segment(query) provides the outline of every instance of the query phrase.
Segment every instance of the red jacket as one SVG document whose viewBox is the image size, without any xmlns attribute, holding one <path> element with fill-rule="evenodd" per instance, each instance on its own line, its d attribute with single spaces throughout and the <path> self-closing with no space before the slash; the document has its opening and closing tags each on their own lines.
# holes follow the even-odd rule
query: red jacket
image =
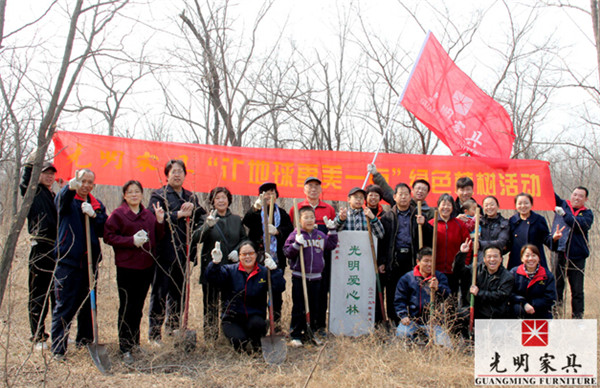
<svg viewBox="0 0 600 388">
<path fill-rule="evenodd" d="M 446 274 L 451 274 L 453 262 L 456 255 L 460 250 L 461 245 L 469 236 L 469 231 L 463 222 L 456 218 L 451 218 L 447 223 L 440 218 L 438 221 L 438 230 L 436 252 L 436 270 Z M 433 226 L 434 219 L 429 220 L 429 225 Z"/>
<path fill-rule="evenodd" d="M 141 211 L 135 214 L 124 201 L 120 206 L 113 211 L 106 222 L 104 229 L 104 242 L 112 246 L 115 253 L 115 264 L 119 267 L 134 269 L 145 269 L 151 267 L 154 263 L 154 256 L 156 253 L 156 242 L 160 240 L 164 233 L 164 224 L 158 223 L 153 213 L 140 204 Z M 149 241 L 141 248 L 137 248 L 134 243 L 133 235 L 142 229 L 148 233 Z"/>
</svg>

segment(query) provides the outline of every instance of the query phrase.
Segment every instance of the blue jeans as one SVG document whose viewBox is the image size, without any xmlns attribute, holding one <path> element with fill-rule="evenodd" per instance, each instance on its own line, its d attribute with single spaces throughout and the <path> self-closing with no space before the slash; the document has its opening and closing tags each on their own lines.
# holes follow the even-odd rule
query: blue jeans
<svg viewBox="0 0 600 388">
<path fill-rule="evenodd" d="M 452 348 L 451 340 L 447 333 L 443 330 L 441 326 L 437 325 L 421 325 L 411 321 L 409 325 L 399 324 L 396 331 L 396 336 L 403 338 L 409 338 L 411 339 L 415 337 L 417 330 L 420 329 L 426 333 L 428 337 L 431 337 L 431 332 L 433 328 L 434 335 L 433 340 L 435 344 L 449 348 Z"/>
</svg>

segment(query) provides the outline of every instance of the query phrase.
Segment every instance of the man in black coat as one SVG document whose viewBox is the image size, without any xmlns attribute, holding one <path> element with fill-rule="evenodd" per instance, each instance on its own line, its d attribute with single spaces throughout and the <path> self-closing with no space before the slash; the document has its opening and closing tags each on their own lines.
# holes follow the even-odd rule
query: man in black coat
<svg viewBox="0 0 600 388">
<path fill-rule="evenodd" d="M 476 284 L 470 286 L 469 293 L 475 296 L 474 315 L 475 319 L 504 319 L 509 318 L 509 305 L 508 305 L 514 282 L 514 277 L 502 264 L 502 259 L 501 248 L 492 245 L 485 248 L 483 255 L 483 262 L 478 262 L 477 267 L 477 271 Z M 472 279 L 472 264 L 465 267 L 465 259 L 471 247 L 471 241 L 469 239 L 461 245 L 460 252 L 456 255 L 452 271 L 462 279 Z"/>
<path fill-rule="evenodd" d="M 395 189 L 394 196 L 395 204 L 391 211 L 385 213 L 381 218 L 385 233 L 383 238 L 379 240 L 377 257 L 378 269 L 382 279 L 382 284 L 386 294 L 386 311 L 390 320 L 394 321 L 397 326 L 399 319 L 395 313 L 394 302 L 396 287 L 399 280 L 402 276 L 413 269 L 416 263 L 416 255 L 419 250 L 418 241 L 418 224 L 425 224 L 425 216 L 418 216 L 416 207 L 411 205 L 411 189 L 406 183 L 399 183 Z M 376 321 L 381 320 L 380 313 L 381 309 L 377 305 L 376 314 Z M 427 232 L 428 228 L 423 228 L 423 233 Z M 425 242 L 431 237 L 424 237 Z"/>
<path fill-rule="evenodd" d="M 50 303 L 54 309 L 55 300 L 52 285 L 52 278 L 56 262 L 54 249 L 57 233 L 57 210 L 54 202 L 55 194 L 52 190 L 52 185 L 55 179 L 56 169 L 51 163 L 45 162 L 42 167 L 35 196 L 27 217 L 28 223 L 28 230 L 31 241 L 31 249 L 29 257 L 29 300 L 28 304 L 30 328 L 32 335 L 30 339 L 38 348 L 46 348 L 46 341 L 49 337 L 45 330 L 45 321 Z M 21 195 L 25 197 L 31 178 L 33 166 L 30 162 L 25 164 L 20 184 Z"/>
<path fill-rule="evenodd" d="M 191 232 L 202 225 L 203 221 L 202 217 L 206 212 L 199 203 L 196 194 L 182 187 L 187 173 L 185 163 L 181 160 L 174 159 L 167 162 L 164 172 L 167 179 L 167 185 L 152 193 L 147 209 L 153 209 L 155 204 L 159 204 L 161 208 L 165 210 L 165 234 L 163 238 L 158 244 L 158 254 L 150 301 L 149 324 L 149 339 L 155 343 L 159 344 L 162 337 L 161 328 L 165 318 L 165 311 L 167 318 L 166 329 L 168 333 L 179 328 L 180 324 L 181 305 L 184 283 L 188 243 L 191 243 Z M 196 248 L 193 243 L 190 247 L 190 260 L 195 261 L 196 253 Z M 188 220 L 190 224 L 188 229 L 187 225 Z"/>
</svg>

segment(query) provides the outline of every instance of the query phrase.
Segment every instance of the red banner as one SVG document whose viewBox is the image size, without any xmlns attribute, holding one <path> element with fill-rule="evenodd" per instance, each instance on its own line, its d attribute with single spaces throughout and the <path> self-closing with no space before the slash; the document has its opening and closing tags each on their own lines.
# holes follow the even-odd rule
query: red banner
<svg viewBox="0 0 600 388">
<path fill-rule="evenodd" d="M 67 180 L 73 176 L 76 169 L 89 168 L 96 173 L 96 183 L 121 186 L 129 179 L 138 179 L 146 188 L 157 188 L 165 184 L 164 166 L 167 161 L 174 158 L 184 160 L 188 173 L 184 187 L 197 192 L 207 192 L 217 185 L 227 186 L 234 195 L 257 195 L 259 185 L 266 181 L 275 182 L 282 197 L 303 198 L 303 182 L 309 176 L 317 176 L 322 180 L 323 200 L 346 200 L 348 191 L 353 187 L 362 185 L 366 172 L 366 166 L 372 160 L 373 154 L 361 152 L 321 151 L 252 148 L 145 141 L 115 137 L 58 131 L 53 138 L 56 154 L 54 162 L 58 170 L 57 177 Z M 427 201 L 433 205 L 441 193 L 455 193 L 455 181 L 462 176 L 470 176 L 474 182 L 475 198 L 480 202 L 487 195 L 498 196 L 502 208 L 514 209 L 514 196 L 522 191 L 530 193 L 535 199 L 535 209 L 548 210 L 554 209 L 554 198 L 548 162 L 531 160 L 505 160 L 502 168 L 492 167 L 478 158 L 443 156 L 392 154 L 378 154 L 377 168 L 393 186 L 400 182 L 412 183 L 415 179 L 427 179 L 433 187 Z"/>
<path fill-rule="evenodd" d="M 457 67 L 430 31 L 402 96 L 402 104 L 433 132 L 449 147 L 453 155 L 468 153 L 473 156 L 505 159 L 510 157 L 515 136 L 511 120 L 504 108 L 481 90 L 468 76 Z"/>
</svg>

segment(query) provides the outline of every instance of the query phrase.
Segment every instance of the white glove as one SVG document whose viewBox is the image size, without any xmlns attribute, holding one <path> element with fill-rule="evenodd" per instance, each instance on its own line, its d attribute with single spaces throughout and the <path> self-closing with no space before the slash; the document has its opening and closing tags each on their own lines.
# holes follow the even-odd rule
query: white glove
<svg viewBox="0 0 600 388">
<path fill-rule="evenodd" d="M 261 193 L 253 205 L 253 208 L 258 211 L 262 209 L 263 195 L 262 193 Z"/>
<path fill-rule="evenodd" d="M 208 217 L 206 218 L 205 222 L 208 226 L 212 228 L 216 223 L 217 222 L 216 215 L 216 210 L 214 210 L 214 211 L 210 213 Z"/>
<path fill-rule="evenodd" d="M 269 270 L 276 270 L 277 268 L 277 264 L 273 259 L 269 253 L 265 253 L 265 257 L 264 264 Z"/>
<path fill-rule="evenodd" d="M 303 247 L 306 246 L 306 241 L 303 235 L 301 234 L 297 234 L 295 238 L 296 243 Z"/>
<path fill-rule="evenodd" d="M 218 264 L 222 261 L 223 254 L 220 248 L 220 242 L 216 242 L 215 244 L 215 248 L 211 251 L 211 255 L 213 263 Z"/>
<path fill-rule="evenodd" d="M 555 209 L 555 213 L 559 215 L 560 216 L 564 216 L 566 214 L 563 208 L 559 206 L 556 206 Z"/>
<path fill-rule="evenodd" d="M 134 240 L 134 245 L 139 248 L 143 246 L 149 240 L 147 232 L 144 230 L 140 230 L 133 236 Z"/>
<path fill-rule="evenodd" d="M 81 208 L 82 212 L 92 218 L 96 216 L 96 214 L 91 204 L 87 202 L 83 202 L 81 206 Z"/>
<path fill-rule="evenodd" d="M 278 233 L 278 231 L 276 227 L 272 224 L 268 224 L 268 229 L 269 235 L 277 235 Z"/>
<path fill-rule="evenodd" d="M 233 263 L 237 263 L 239 260 L 238 254 L 237 250 L 232 250 L 228 255 L 228 259 Z"/>
<path fill-rule="evenodd" d="M 79 171 L 77 171 L 75 177 L 73 177 L 68 183 L 70 191 L 71 190 L 77 190 L 81 187 L 82 183 L 81 177 L 82 179 L 83 175 L 84 174 L 79 174 Z"/>
<path fill-rule="evenodd" d="M 368 172 L 372 175 L 376 174 L 378 172 L 376 167 L 375 164 L 368 164 L 367 169 Z"/>
<path fill-rule="evenodd" d="M 329 229 L 336 229 L 336 225 L 334 220 L 329 220 L 327 216 L 324 216 L 323 219 L 325 226 Z"/>
</svg>

